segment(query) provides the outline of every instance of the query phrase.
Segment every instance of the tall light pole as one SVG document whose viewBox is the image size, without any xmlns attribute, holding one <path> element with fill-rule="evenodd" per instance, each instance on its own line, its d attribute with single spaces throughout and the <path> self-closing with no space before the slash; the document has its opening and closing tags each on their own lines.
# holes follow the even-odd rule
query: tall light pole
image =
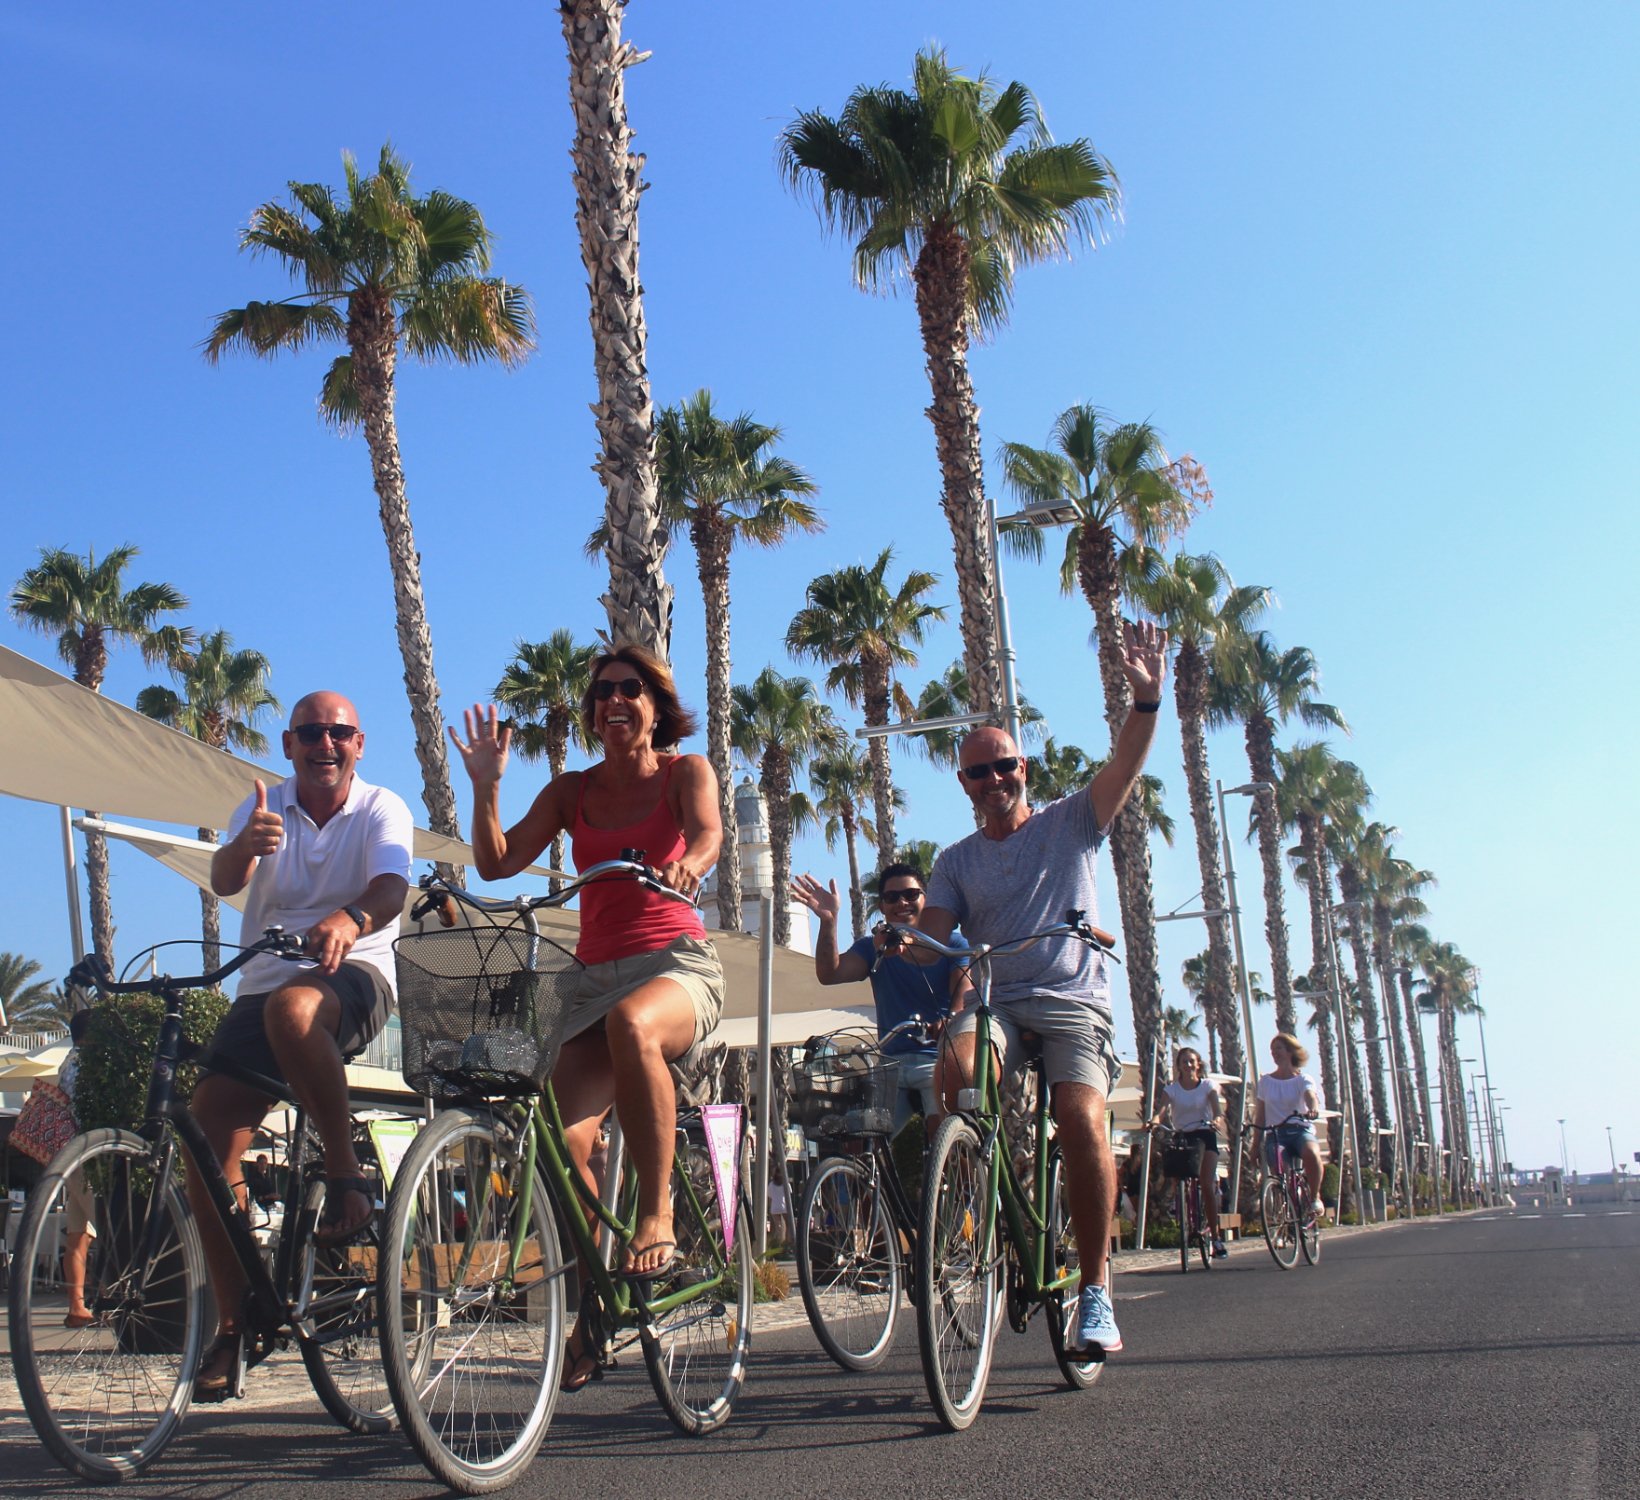
<svg viewBox="0 0 1640 1500">
<path fill-rule="evenodd" d="M 1608 1138 L 1608 1146 L 1611 1164 L 1614 1193 L 1618 1183 L 1618 1170 L 1615 1153 L 1612 1128 L 1609 1124 L 1605 1127 Z"/>
<path fill-rule="evenodd" d="M 1225 801 L 1226 795 L 1244 795 L 1255 798 L 1261 793 L 1273 799 L 1275 790 L 1269 783 L 1253 783 L 1228 789 L 1216 778 L 1215 783 L 1224 863 L 1244 1032 L 1244 1082 L 1242 1094 L 1240 1129 L 1232 1160 L 1231 1189 L 1231 1212 L 1240 1213 L 1239 1194 L 1247 1124 L 1252 1112 L 1253 1094 L 1256 1088 L 1257 1068 L 1249 975 L 1245 957 L 1235 865 L 1228 829 Z"/>
<path fill-rule="evenodd" d="M 1569 1167 L 1565 1131 L 1566 1119 L 1560 1117 L 1557 1121 L 1559 1127 L 1561 1148 L 1562 1180 L 1564 1184 L 1569 1175 Z"/>
<path fill-rule="evenodd" d="M 1356 1117 L 1353 1101 L 1354 1077 L 1353 1039 L 1343 998 L 1336 932 L 1333 921 L 1333 907 L 1326 907 L 1324 914 L 1325 920 L 1328 966 L 1332 983 L 1332 996 L 1339 1037 L 1337 1053 L 1340 1067 L 1340 1083 L 1347 1136 L 1350 1149 L 1354 1195 L 1361 1224 L 1368 1219 L 1361 1175 L 1359 1122 Z"/>
</svg>

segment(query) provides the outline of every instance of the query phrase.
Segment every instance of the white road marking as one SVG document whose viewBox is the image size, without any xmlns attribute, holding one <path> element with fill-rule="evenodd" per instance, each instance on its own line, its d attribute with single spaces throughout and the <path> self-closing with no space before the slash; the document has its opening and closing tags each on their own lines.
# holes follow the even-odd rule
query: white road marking
<svg viewBox="0 0 1640 1500">
<path fill-rule="evenodd" d="M 1567 1211 L 1561 1216 L 1564 1218 L 1582 1218 L 1588 1216 L 1584 1211 Z"/>
</svg>

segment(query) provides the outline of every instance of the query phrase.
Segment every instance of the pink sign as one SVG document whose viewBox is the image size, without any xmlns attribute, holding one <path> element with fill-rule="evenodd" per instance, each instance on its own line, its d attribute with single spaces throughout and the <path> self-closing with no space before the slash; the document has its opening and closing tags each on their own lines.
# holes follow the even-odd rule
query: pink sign
<svg viewBox="0 0 1640 1500">
<path fill-rule="evenodd" d="M 701 1105 L 700 1112 L 713 1172 L 714 1185 L 725 1238 L 725 1249 L 732 1257 L 737 1213 L 738 1154 L 741 1136 L 740 1120 L 741 1108 L 737 1103 Z"/>
</svg>

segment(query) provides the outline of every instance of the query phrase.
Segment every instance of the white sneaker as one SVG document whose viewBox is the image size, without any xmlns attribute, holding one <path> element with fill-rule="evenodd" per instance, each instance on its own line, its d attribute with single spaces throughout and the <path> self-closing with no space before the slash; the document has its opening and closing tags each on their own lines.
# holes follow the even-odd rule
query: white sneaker
<svg viewBox="0 0 1640 1500">
<path fill-rule="evenodd" d="M 1077 1321 L 1077 1345 L 1081 1348 L 1097 1345 L 1108 1353 L 1120 1351 L 1124 1345 L 1114 1317 L 1113 1308 L 1105 1287 L 1101 1285 L 1086 1285 L 1079 1294 Z"/>
</svg>

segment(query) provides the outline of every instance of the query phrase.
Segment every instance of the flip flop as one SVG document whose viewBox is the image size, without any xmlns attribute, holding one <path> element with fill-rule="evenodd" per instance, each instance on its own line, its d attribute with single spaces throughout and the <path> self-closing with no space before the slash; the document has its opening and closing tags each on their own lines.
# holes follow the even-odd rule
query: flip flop
<svg viewBox="0 0 1640 1500">
<path fill-rule="evenodd" d="M 630 1267 L 619 1272 L 623 1277 L 633 1280 L 652 1280 L 665 1276 L 677 1268 L 679 1260 L 676 1250 L 676 1240 L 660 1239 L 640 1247 L 628 1247 L 627 1254 L 634 1262 L 638 1257 L 665 1246 L 669 1252 L 658 1265 L 646 1270 L 640 1270 Z"/>
<path fill-rule="evenodd" d="M 586 1348 L 577 1353 L 571 1351 L 566 1342 L 565 1363 L 560 1375 L 559 1391 L 566 1394 L 572 1394 L 585 1388 L 589 1384 L 603 1378 L 603 1368 L 595 1354 Z"/>
<path fill-rule="evenodd" d="M 323 1210 L 313 1235 L 314 1243 L 326 1249 L 347 1244 L 364 1232 L 375 1216 L 374 1183 L 362 1176 L 326 1177 L 326 1196 Z M 350 1220 L 343 1216 L 347 1195 L 357 1193 L 366 1200 L 367 1207 L 363 1215 Z"/>
<path fill-rule="evenodd" d="M 82 1329 L 91 1325 L 95 1320 L 95 1315 L 89 1311 L 84 1312 L 68 1312 L 63 1319 L 63 1327 L 70 1329 Z"/>
</svg>

